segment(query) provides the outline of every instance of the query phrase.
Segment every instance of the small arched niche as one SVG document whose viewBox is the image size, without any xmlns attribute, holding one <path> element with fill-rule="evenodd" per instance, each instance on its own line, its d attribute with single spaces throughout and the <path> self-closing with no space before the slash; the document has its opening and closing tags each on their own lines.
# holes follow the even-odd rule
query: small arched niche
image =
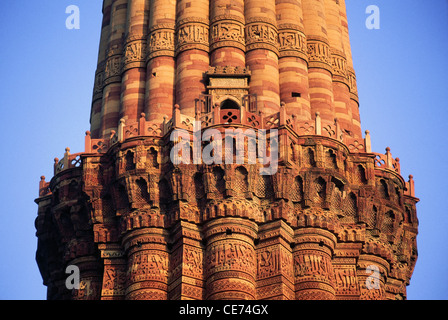
<svg viewBox="0 0 448 320">
<path fill-rule="evenodd" d="M 227 99 L 223 101 L 220 106 L 221 110 L 231 109 L 235 109 L 239 110 L 240 108 L 239 104 L 235 101 L 231 99 Z"/>
</svg>

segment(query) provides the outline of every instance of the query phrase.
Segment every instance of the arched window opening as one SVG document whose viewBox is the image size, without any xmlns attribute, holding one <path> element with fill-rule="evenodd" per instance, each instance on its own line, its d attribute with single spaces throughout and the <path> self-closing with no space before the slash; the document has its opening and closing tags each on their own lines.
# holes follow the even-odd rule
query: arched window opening
<svg viewBox="0 0 448 320">
<path fill-rule="evenodd" d="M 220 107 L 222 110 L 225 109 L 240 109 L 240 107 L 237 102 L 234 101 L 230 99 L 227 99 L 222 102 Z"/>
</svg>

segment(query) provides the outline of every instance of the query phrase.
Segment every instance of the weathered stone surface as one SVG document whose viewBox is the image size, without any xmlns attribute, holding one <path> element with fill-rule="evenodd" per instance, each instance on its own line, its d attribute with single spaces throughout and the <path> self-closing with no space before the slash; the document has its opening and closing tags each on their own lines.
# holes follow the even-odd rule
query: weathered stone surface
<svg viewBox="0 0 448 320">
<path fill-rule="evenodd" d="M 50 299 L 373 299 L 404 299 L 417 257 L 416 238 L 418 231 L 413 177 L 406 182 L 400 174 L 400 160 L 393 158 L 389 148 L 382 154 L 372 152 L 369 132 L 361 133 L 356 85 L 343 0 L 251 0 L 241 1 L 219 0 L 104 0 L 101 42 L 92 103 L 91 130 L 86 133 L 84 152 L 72 154 L 68 148 L 61 160 L 55 159 L 53 178 L 48 183 L 42 176 L 39 186 L 37 228 L 38 246 L 36 258 Z M 189 162 L 195 157 L 170 156 L 175 142 L 170 137 L 174 130 L 181 129 L 193 142 L 194 121 L 199 121 L 200 130 L 214 129 L 221 134 L 232 128 L 253 134 L 254 138 L 229 146 L 223 135 L 220 163 Z M 270 175 L 261 175 L 262 163 L 250 161 L 250 142 L 261 145 L 260 132 L 278 130 L 278 168 Z M 80 268 L 80 290 L 67 290 L 65 270 L 70 264 Z M 186 144 L 188 150 L 202 154 L 208 143 L 203 142 L 198 145 Z M 242 163 L 236 165 L 239 149 L 243 151 Z M 275 150 L 271 140 L 267 151 Z"/>
</svg>

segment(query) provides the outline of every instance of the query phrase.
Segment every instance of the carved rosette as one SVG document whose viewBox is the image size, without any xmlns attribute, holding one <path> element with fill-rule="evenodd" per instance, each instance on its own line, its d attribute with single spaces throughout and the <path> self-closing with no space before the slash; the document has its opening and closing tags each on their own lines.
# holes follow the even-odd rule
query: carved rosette
<svg viewBox="0 0 448 320">
<path fill-rule="evenodd" d="M 150 31 L 148 47 L 148 53 L 147 60 L 160 56 L 167 56 L 174 57 L 175 51 L 175 24 L 161 24 L 152 27 Z"/>
<path fill-rule="evenodd" d="M 264 19 L 260 17 L 249 19 L 246 22 L 245 32 L 246 42 L 246 50 L 248 51 L 256 49 L 267 49 L 279 54 L 278 50 L 279 38 L 277 28 L 275 23 L 269 19 Z"/>
<path fill-rule="evenodd" d="M 307 47 L 307 40 L 305 35 L 299 26 L 291 24 L 283 24 L 279 26 L 278 36 L 279 40 L 279 57 L 289 57 L 287 56 L 297 57 L 302 59 L 308 62 Z"/>
<path fill-rule="evenodd" d="M 230 15 L 222 15 L 214 18 L 211 23 L 210 49 L 213 50 L 223 47 L 235 47 L 244 51 L 245 47 L 244 20 L 236 16 Z"/>
<path fill-rule="evenodd" d="M 127 40 L 123 50 L 122 65 L 122 70 L 123 72 L 129 69 L 134 68 L 140 68 L 145 67 L 146 47 L 146 41 L 143 35 L 137 35 L 133 36 L 129 36 Z"/>
<path fill-rule="evenodd" d="M 199 18 L 188 18 L 178 22 L 176 28 L 176 36 L 175 49 L 176 55 L 183 51 L 187 50 L 196 49 L 205 51 L 209 53 L 209 21 L 205 19 Z"/>
<path fill-rule="evenodd" d="M 313 38 L 307 38 L 307 46 L 309 62 L 309 68 L 320 68 L 325 69 L 332 72 L 332 60 L 330 46 L 326 42 L 321 39 Z"/>
</svg>

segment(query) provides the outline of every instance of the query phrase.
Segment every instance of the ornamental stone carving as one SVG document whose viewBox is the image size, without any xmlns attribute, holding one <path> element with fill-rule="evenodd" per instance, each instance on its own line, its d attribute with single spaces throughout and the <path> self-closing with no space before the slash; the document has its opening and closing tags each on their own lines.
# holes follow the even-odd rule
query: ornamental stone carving
<svg viewBox="0 0 448 320">
<path fill-rule="evenodd" d="M 292 56 L 301 58 L 306 61 L 308 60 L 307 49 L 307 42 L 306 37 L 302 30 L 298 27 L 294 25 L 283 25 L 279 25 L 279 30 L 278 34 L 279 40 L 279 57 Z"/>
<path fill-rule="evenodd" d="M 389 147 L 384 155 L 372 152 L 370 132 L 361 132 L 355 71 L 350 57 L 346 27 L 344 1 L 270 1 L 145 1 L 105 1 L 98 63 L 94 83 L 90 130 L 86 132 L 84 152 L 73 154 L 66 148 L 63 158 L 52 163 L 54 175 L 48 183 L 42 176 L 37 191 L 38 214 L 35 223 L 38 242 L 36 258 L 49 299 L 101 299 L 106 300 L 173 299 L 404 299 L 416 263 L 418 224 L 413 176 L 407 182 L 400 174 L 400 160 L 392 157 Z M 65 266 L 77 266 L 80 271 L 80 289 L 66 289 Z M 213 164 L 206 164 L 204 151 L 213 157 Z M 325 18 L 321 12 L 336 14 Z"/>
<path fill-rule="evenodd" d="M 307 45 L 309 61 L 309 67 L 323 68 L 329 70 L 331 73 L 332 69 L 331 67 L 332 65 L 332 61 L 330 47 L 327 43 L 317 39 L 307 39 Z"/>
<path fill-rule="evenodd" d="M 209 25 L 207 21 L 200 19 L 187 19 L 178 23 L 176 30 L 176 35 L 177 35 L 175 47 L 177 54 L 183 51 L 191 49 L 196 49 L 203 50 L 209 52 Z"/>
<path fill-rule="evenodd" d="M 245 32 L 246 42 L 246 50 L 248 51 L 261 48 L 270 50 L 278 54 L 278 34 L 277 27 L 271 21 L 263 19 L 252 19 L 246 22 Z"/>
<path fill-rule="evenodd" d="M 167 25 L 158 25 L 151 28 L 150 32 L 148 50 L 148 60 L 158 56 L 174 56 L 175 48 L 175 25 L 165 24 Z"/>
<path fill-rule="evenodd" d="M 116 79 L 120 76 L 121 72 L 121 67 L 122 59 L 121 55 L 114 55 L 107 58 L 104 73 L 104 85 L 106 85 L 109 83 L 114 82 L 121 79 Z"/>
<path fill-rule="evenodd" d="M 122 60 L 123 66 L 123 71 L 135 67 L 145 67 L 144 61 L 145 63 L 146 51 L 146 41 L 138 39 L 130 39 L 124 48 L 123 61 Z"/>
<path fill-rule="evenodd" d="M 235 47 L 245 51 L 245 44 L 244 23 L 240 21 L 236 18 L 230 19 L 226 16 L 221 17 L 217 17 L 211 26 L 210 49 L 213 50 L 222 47 Z"/>
<path fill-rule="evenodd" d="M 345 57 L 342 53 L 337 53 L 332 51 L 332 56 L 331 54 L 332 62 L 333 76 L 333 80 L 336 81 L 342 82 L 348 85 L 349 87 L 349 77 L 347 67 L 347 61 Z"/>
</svg>

